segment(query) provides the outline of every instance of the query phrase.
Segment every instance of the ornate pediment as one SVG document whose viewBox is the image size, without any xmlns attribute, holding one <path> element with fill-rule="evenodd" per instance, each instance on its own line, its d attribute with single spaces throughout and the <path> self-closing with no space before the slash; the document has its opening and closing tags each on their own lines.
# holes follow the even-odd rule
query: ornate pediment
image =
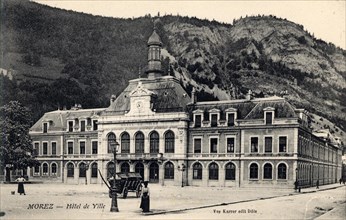
<svg viewBox="0 0 346 220">
<path fill-rule="evenodd" d="M 142 83 L 143 82 L 139 82 L 137 86 L 134 90 L 130 92 L 130 97 L 135 97 L 146 96 L 150 96 L 154 94 L 153 92 L 145 88 L 143 88 Z"/>
</svg>

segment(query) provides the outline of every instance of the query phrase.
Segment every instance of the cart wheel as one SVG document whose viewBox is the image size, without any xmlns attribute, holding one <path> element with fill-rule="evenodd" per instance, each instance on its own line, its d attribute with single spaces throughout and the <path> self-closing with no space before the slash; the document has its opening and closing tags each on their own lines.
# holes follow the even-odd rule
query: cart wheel
<svg viewBox="0 0 346 220">
<path fill-rule="evenodd" d="M 123 193 L 123 198 L 126 199 L 128 194 L 128 189 L 126 188 L 124 188 Z"/>
<path fill-rule="evenodd" d="M 140 184 L 137 188 L 136 193 L 136 197 L 139 198 L 141 194 L 142 187 Z"/>
</svg>

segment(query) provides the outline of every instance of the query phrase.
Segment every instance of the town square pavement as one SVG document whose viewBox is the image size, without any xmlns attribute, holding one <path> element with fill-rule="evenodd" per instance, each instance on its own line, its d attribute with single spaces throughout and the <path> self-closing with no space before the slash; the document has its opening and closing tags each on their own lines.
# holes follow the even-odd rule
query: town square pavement
<svg viewBox="0 0 346 220">
<path fill-rule="evenodd" d="M 163 186 L 156 184 L 149 185 L 151 194 L 150 206 L 152 211 L 147 214 L 142 213 L 139 207 L 140 199 L 136 197 L 134 192 L 129 192 L 128 198 L 124 199 L 119 196 L 118 201 L 119 213 L 110 213 L 111 200 L 108 194 L 107 188 L 104 184 L 92 185 L 74 185 L 42 183 L 38 184 L 25 184 L 26 195 L 16 194 L 17 184 L 0 184 L 1 195 L 0 204 L 0 220 L 5 219 L 143 219 L 212 219 L 269 219 L 274 215 L 276 220 L 279 214 L 282 219 L 293 219 L 281 211 L 292 210 L 284 208 L 286 204 L 302 206 L 308 202 L 306 209 L 312 210 L 314 214 L 308 213 L 308 218 L 321 216 L 334 208 L 338 209 L 340 205 L 346 205 L 346 186 L 335 184 L 321 187 L 317 193 L 315 188 L 304 189 L 299 193 L 291 189 L 282 189 L 258 188 L 244 189 L 221 187 Z M 329 203 L 316 208 L 316 203 L 321 204 L 320 200 Z M 299 212 L 299 219 L 307 215 L 307 210 L 304 214 Z M 323 198 L 327 195 L 329 199 Z"/>
</svg>

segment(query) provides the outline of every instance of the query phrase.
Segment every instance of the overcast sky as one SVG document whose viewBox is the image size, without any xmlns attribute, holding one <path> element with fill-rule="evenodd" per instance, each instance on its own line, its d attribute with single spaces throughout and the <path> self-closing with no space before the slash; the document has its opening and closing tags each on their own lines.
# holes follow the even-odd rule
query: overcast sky
<svg viewBox="0 0 346 220">
<path fill-rule="evenodd" d="M 346 37 L 345 33 L 346 25 L 346 0 L 335 1 L 331 0 L 325 1 L 312 0 L 304 1 L 297 0 L 283 1 L 263 1 L 259 0 L 237 1 L 226 0 L 222 1 L 182 1 L 184 0 L 176 1 L 171 0 L 161 1 L 157 0 L 151 1 L 146 1 L 142 0 L 138 1 L 130 0 L 125 1 L 115 0 L 58 0 L 33 0 L 36 2 L 48 5 L 54 7 L 92 14 L 110 17 L 128 18 L 144 16 L 146 14 L 157 15 L 158 11 L 162 15 L 169 14 L 187 16 L 191 17 L 194 16 L 202 19 L 206 18 L 210 20 L 214 19 L 221 22 L 231 23 L 234 18 L 237 19 L 249 15 L 255 15 L 262 14 L 267 15 L 271 14 L 303 25 L 310 33 L 314 33 L 316 38 L 320 38 L 327 42 L 331 42 L 338 46 L 346 49 Z"/>
</svg>

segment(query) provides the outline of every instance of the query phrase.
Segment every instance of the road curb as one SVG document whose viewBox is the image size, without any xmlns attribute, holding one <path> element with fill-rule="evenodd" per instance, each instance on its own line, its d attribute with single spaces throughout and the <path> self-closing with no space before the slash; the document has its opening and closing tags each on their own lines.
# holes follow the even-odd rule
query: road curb
<svg viewBox="0 0 346 220">
<path fill-rule="evenodd" d="M 244 200 L 231 202 L 224 203 L 220 203 L 208 205 L 192 207 L 188 208 L 184 208 L 172 210 L 158 211 L 153 211 L 146 213 L 141 213 L 145 216 L 157 215 L 169 213 L 181 212 L 191 210 L 207 208 L 221 206 L 229 205 L 234 204 L 250 202 L 254 201 L 271 199 L 276 198 L 291 196 L 295 196 L 301 194 L 311 193 L 319 191 L 324 191 L 339 188 L 344 186 L 345 185 L 341 185 L 339 186 L 335 186 L 328 188 L 319 189 L 305 192 L 299 192 L 301 193 L 296 192 L 282 195 L 278 196 L 272 196 L 268 197 Z"/>
</svg>

